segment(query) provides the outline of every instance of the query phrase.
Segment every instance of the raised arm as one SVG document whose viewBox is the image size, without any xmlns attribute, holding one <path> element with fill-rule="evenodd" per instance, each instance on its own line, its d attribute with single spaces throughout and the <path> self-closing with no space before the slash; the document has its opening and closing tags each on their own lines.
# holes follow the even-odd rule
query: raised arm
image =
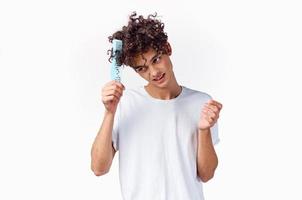
<svg viewBox="0 0 302 200">
<path fill-rule="evenodd" d="M 111 166 L 115 153 L 116 153 L 112 143 L 112 133 L 114 121 L 115 112 L 121 96 L 125 87 L 120 83 L 116 81 L 111 81 L 104 86 L 102 90 L 102 100 L 105 107 L 105 111 L 103 120 L 101 126 L 93 143 L 91 150 L 91 169 L 97 177 L 106 174 L 109 170 Z"/>
</svg>

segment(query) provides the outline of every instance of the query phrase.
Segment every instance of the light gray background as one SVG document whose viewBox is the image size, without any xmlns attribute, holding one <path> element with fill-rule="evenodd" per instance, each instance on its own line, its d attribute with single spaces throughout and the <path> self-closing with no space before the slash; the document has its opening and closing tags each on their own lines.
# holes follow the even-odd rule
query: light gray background
<svg viewBox="0 0 302 200">
<path fill-rule="evenodd" d="M 0 158 L 0 199 L 50 199 L 121 199 L 118 172 L 118 153 L 115 158 L 109 173 L 97 178 L 90 169 L 90 148 L 101 123 L 104 109 L 101 100 L 101 88 L 109 79 L 109 65 L 106 52 L 111 46 L 106 37 L 127 23 L 127 16 L 135 10 L 140 14 L 146 15 L 157 11 L 166 27 L 173 53 L 171 57 L 178 82 L 189 87 L 209 93 L 224 105 L 219 121 L 219 131 L 221 142 L 215 147 L 219 158 L 219 166 L 213 179 L 204 185 L 206 199 L 252 200 L 257 199 L 302 199 L 301 190 L 302 167 L 301 160 L 301 94 L 302 12 L 302 8 L 299 1 L 270 1 L 266 0 L 242 1 L 189 1 L 93 1 L 81 0 L 29 1 L 0 0 Z M 146 83 L 131 70 L 125 68 L 122 79 L 127 88 Z"/>
</svg>

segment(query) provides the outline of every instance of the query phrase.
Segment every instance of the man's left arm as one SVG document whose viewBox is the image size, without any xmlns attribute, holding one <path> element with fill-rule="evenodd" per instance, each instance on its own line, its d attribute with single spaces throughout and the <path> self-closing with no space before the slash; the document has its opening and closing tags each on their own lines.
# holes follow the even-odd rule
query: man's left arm
<svg viewBox="0 0 302 200">
<path fill-rule="evenodd" d="M 212 99 L 207 102 L 203 108 L 200 120 L 198 126 L 198 138 L 197 161 L 197 173 L 200 178 L 203 182 L 206 182 L 212 178 L 216 169 L 218 164 L 218 160 L 213 144 L 211 136 L 211 129 L 217 121 L 219 117 L 219 113 L 222 107 L 222 104 Z"/>
</svg>

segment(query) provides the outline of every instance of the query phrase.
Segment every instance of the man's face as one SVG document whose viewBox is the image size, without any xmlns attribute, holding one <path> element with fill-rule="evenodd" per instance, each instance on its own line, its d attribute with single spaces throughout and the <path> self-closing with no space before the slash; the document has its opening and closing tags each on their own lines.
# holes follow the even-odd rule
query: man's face
<svg viewBox="0 0 302 200">
<path fill-rule="evenodd" d="M 173 77 L 172 63 L 169 57 L 171 55 L 171 51 L 170 50 L 168 54 L 158 54 L 154 49 L 150 49 L 150 50 L 142 55 L 137 56 L 134 60 L 135 65 L 131 67 L 138 73 L 138 74 L 152 85 L 152 86 L 157 87 L 163 88 L 167 86 L 169 82 Z"/>
</svg>

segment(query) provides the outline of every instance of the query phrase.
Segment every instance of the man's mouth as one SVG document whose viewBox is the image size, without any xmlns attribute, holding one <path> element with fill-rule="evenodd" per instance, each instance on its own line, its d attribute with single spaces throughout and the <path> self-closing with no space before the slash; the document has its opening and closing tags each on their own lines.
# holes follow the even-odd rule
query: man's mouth
<svg viewBox="0 0 302 200">
<path fill-rule="evenodd" d="M 165 73 L 164 73 L 159 77 L 152 80 L 155 81 L 159 81 L 163 79 L 165 75 Z"/>
</svg>

